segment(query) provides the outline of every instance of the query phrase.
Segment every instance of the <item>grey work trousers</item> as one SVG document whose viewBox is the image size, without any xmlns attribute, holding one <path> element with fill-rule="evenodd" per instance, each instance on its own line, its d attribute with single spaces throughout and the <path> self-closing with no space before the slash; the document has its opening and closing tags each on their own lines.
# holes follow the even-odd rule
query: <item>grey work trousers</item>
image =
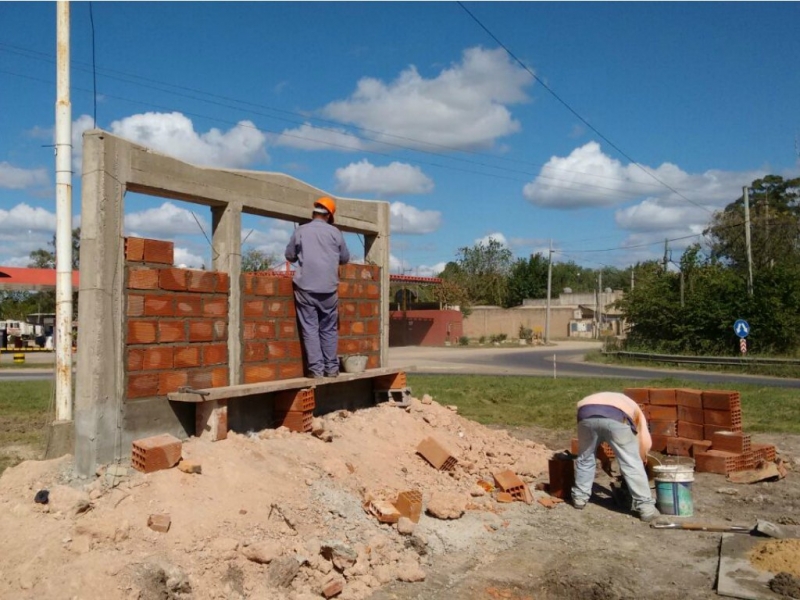
<svg viewBox="0 0 800 600">
<path fill-rule="evenodd" d="M 294 292 L 296 304 L 296 310 L 310 375 L 336 374 L 339 370 L 337 351 L 338 343 L 338 292 L 326 293 L 314 293 L 295 288 Z"/>
</svg>

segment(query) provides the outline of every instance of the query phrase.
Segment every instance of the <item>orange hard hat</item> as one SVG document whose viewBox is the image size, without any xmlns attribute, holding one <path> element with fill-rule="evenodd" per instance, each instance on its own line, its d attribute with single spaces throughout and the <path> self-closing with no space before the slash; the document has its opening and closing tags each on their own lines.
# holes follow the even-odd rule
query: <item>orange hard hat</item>
<svg viewBox="0 0 800 600">
<path fill-rule="evenodd" d="M 329 216 L 328 220 L 332 223 L 333 219 L 336 209 L 336 205 L 335 200 L 328 196 L 324 196 L 317 199 L 314 203 L 315 212 L 319 212 L 315 209 L 323 209 L 327 212 Z"/>
</svg>

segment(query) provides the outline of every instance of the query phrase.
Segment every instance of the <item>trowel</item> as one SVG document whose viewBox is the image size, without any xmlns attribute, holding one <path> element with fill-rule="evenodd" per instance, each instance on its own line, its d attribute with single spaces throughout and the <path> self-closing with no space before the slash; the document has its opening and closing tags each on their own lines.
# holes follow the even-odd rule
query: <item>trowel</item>
<svg viewBox="0 0 800 600">
<path fill-rule="evenodd" d="M 704 522 L 695 520 L 679 521 L 674 521 L 657 519 L 650 524 L 651 528 L 658 529 L 679 529 L 697 531 L 734 533 L 741 533 L 758 536 L 774 538 L 784 538 L 788 536 L 781 527 L 768 521 L 759 519 L 754 527 L 746 525 L 732 525 Z"/>
</svg>

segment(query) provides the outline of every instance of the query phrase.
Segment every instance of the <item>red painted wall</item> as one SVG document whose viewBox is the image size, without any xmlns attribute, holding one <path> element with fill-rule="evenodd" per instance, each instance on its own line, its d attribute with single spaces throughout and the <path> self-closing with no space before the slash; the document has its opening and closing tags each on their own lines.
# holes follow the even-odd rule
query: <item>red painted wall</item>
<svg viewBox="0 0 800 600">
<path fill-rule="evenodd" d="M 394 347 L 399 346 L 444 346 L 446 341 L 456 345 L 463 334 L 463 317 L 460 311 L 452 310 L 412 310 L 410 311 L 394 311 L 390 313 L 390 326 L 389 345 Z"/>
</svg>

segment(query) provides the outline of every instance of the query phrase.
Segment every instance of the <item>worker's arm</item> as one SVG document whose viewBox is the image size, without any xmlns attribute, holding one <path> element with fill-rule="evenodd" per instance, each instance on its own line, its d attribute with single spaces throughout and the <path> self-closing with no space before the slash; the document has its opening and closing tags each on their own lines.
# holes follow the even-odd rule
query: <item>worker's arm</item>
<svg viewBox="0 0 800 600">
<path fill-rule="evenodd" d="M 349 250 L 343 237 L 340 232 L 340 247 L 339 260 L 339 264 L 344 264 L 348 263 L 350 259 L 350 255 Z"/>
<path fill-rule="evenodd" d="M 634 422 L 637 428 L 637 434 L 639 445 L 640 454 L 643 461 L 647 461 L 647 454 L 652 447 L 652 438 L 648 426 L 646 418 L 641 408 L 637 406 L 636 409 L 636 418 Z"/>
<path fill-rule="evenodd" d="M 297 243 L 296 235 L 298 230 L 295 229 L 286 247 L 284 256 L 289 262 L 294 263 L 298 260 Z"/>
</svg>

